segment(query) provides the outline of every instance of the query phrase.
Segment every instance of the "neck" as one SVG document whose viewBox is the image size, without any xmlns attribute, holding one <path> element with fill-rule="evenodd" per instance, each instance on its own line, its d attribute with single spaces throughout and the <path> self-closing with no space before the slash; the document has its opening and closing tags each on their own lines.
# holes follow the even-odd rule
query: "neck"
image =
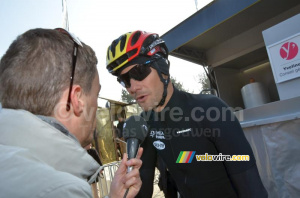
<svg viewBox="0 0 300 198">
<path fill-rule="evenodd" d="M 153 109 L 155 112 L 161 112 L 165 107 L 171 98 L 173 94 L 174 90 L 173 86 L 171 82 L 172 81 L 170 81 L 167 88 L 167 94 L 164 104 L 161 106 L 159 106 Z"/>
</svg>

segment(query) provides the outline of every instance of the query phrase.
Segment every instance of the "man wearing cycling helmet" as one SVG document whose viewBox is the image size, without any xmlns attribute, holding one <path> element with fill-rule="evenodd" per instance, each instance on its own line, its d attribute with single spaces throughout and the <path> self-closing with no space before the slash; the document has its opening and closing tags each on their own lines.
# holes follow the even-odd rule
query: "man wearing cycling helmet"
<svg viewBox="0 0 300 198">
<path fill-rule="evenodd" d="M 181 197 L 187 198 L 200 197 L 267 197 L 267 193 L 260 179 L 252 150 L 244 135 L 243 131 L 238 121 L 225 103 L 220 99 L 212 95 L 192 94 L 180 91 L 174 87 L 170 81 L 168 54 L 168 50 L 164 42 L 157 34 L 140 31 L 135 31 L 124 34 L 112 42 L 107 51 L 107 68 L 109 72 L 117 77 L 117 79 L 144 110 L 142 114 L 150 127 L 148 136 L 142 144 L 144 151 L 142 158 L 143 164 L 140 171 L 143 184 L 138 197 L 152 197 L 154 173 L 157 155 L 162 159 L 171 175 L 174 179 Z M 240 156 L 248 156 L 247 161 L 233 161 L 235 155 Z"/>
</svg>

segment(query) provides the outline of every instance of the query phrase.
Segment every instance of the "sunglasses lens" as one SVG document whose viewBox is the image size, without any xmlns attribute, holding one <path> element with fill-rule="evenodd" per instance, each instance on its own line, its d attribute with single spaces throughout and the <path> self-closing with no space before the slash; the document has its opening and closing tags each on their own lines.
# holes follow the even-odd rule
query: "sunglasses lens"
<svg viewBox="0 0 300 198">
<path fill-rule="evenodd" d="M 151 72 L 151 70 L 149 66 L 142 65 L 138 65 L 132 69 L 132 72 L 130 72 L 130 77 L 136 80 L 141 81 L 145 79 Z"/>
<path fill-rule="evenodd" d="M 130 79 L 133 78 L 134 80 L 141 81 L 145 79 L 151 72 L 151 68 L 148 66 L 142 65 L 138 65 L 134 67 L 126 73 L 118 77 L 118 81 L 122 86 L 126 88 L 130 88 L 131 84 L 130 83 Z"/>
</svg>

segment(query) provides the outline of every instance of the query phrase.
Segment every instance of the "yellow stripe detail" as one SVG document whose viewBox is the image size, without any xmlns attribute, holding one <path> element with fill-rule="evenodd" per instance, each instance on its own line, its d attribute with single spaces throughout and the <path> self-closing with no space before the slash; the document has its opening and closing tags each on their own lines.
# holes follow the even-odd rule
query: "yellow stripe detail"
<svg viewBox="0 0 300 198">
<path fill-rule="evenodd" d="M 182 155 L 179 163 L 183 163 L 184 159 L 186 158 L 187 152 L 185 150 Z"/>
<path fill-rule="evenodd" d="M 126 33 L 126 39 L 125 46 L 121 52 L 120 48 L 121 42 L 119 41 L 115 48 L 115 55 L 113 58 L 112 52 L 113 51 L 109 50 L 109 60 L 107 65 L 113 62 L 117 59 L 123 55 L 127 53 L 127 46 L 129 39 L 132 34 L 132 32 L 128 33 Z M 122 66 L 117 67 L 119 68 Z"/>
<path fill-rule="evenodd" d="M 129 61 L 127 60 L 125 61 L 121 64 L 113 69 L 113 71 L 115 71 L 122 67 L 123 66 Z"/>
</svg>

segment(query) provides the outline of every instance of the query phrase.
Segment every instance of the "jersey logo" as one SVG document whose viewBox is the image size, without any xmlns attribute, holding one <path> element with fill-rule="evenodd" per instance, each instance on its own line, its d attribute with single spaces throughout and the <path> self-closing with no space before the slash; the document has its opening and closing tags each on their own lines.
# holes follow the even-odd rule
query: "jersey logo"
<svg viewBox="0 0 300 198">
<path fill-rule="evenodd" d="M 191 132 L 191 128 L 187 128 L 189 129 L 180 130 L 182 131 L 177 131 L 177 134 L 186 133 L 187 132 Z"/>
<path fill-rule="evenodd" d="M 159 140 L 153 142 L 154 147 L 156 147 L 156 149 L 161 150 L 165 149 L 165 144 Z"/>
<path fill-rule="evenodd" d="M 191 163 L 193 158 L 195 154 L 195 151 L 181 151 L 179 154 L 178 158 L 177 159 L 176 163 Z"/>
<path fill-rule="evenodd" d="M 164 132 L 162 131 L 152 131 L 151 130 L 150 135 L 152 138 L 161 139 L 165 139 Z"/>
</svg>

